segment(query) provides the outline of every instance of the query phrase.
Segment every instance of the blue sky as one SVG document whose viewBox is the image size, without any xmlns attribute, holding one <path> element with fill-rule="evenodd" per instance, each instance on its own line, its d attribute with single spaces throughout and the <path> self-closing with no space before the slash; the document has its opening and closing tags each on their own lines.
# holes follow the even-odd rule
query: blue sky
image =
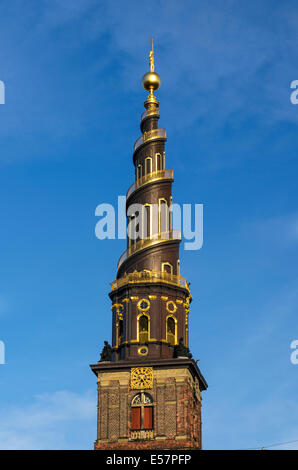
<svg viewBox="0 0 298 470">
<path fill-rule="evenodd" d="M 167 0 L 150 2 L 77 0 L 33 1 L 14 0 L 0 3 L 0 79 L 6 84 L 6 104 L 0 106 L 0 214 L 1 218 L 0 309 L 0 338 L 6 345 L 6 365 L 0 365 L 0 448 L 91 449 L 96 435 L 96 381 L 87 364 L 98 361 L 104 339 L 111 339 L 110 283 L 115 278 L 117 260 L 126 247 L 123 240 L 100 241 L 94 236 L 96 206 L 104 202 L 115 204 L 133 181 L 132 148 L 137 138 L 145 93 L 139 81 L 148 67 L 149 36 L 155 39 L 156 65 L 163 82 L 158 94 L 161 112 L 160 126 L 167 128 L 166 168 L 175 168 L 174 203 L 204 203 L 204 245 L 201 251 L 181 251 L 181 272 L 191 283 L 193 299 L 190 322 L 191 350 L 210 386 L 203 399 L 203 444 L 206 449 L 254 448 L 273 443 L 298 439 L 298 366 L 290 363 L 290 343 L 298 337 L 297 305 L 298 297 L 298 253 L 297 139 L 298 107 L 290 103 L 290 83 L 298 78 L 298 9 L 296 1 L 187 1 Z"/>
</svg>

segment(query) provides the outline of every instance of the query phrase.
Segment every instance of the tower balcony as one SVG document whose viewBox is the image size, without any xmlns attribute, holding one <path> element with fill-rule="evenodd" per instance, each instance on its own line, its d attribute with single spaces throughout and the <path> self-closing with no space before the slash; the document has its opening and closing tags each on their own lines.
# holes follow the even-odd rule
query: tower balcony
<svg viewBox="0 0 298 470">
<path fill-rule="evenodd" d="M 156 271 L 149 271 L 145 271 L 129 273 L 118 279 L 112 282 L 112 291 L 113 291 L 125 285 L 131 284 L 144 283 L 142 282 L 151 283 L 158 283 L 162 282 L 168 284 L 184 288 L 189 292 L 189 287 L 186 278 L 179 275 L 174 275 L 170 273 L 166 272 Z"/>
<path fill-rule="evenodd" d="M 126 199 L 128 199 L 133 192 L 144 185 L 152 182 L 164 179 L 169 179 L 173 180 L 173 170 L 160 170 L 158 171 L 152 172 L 147 174 L 140 178 L 131 185 L 127 192 Z"/>
<path fill-rule="evenodd" d="M 157 107 L 151 107 L 147 109 L 142 113 L 141 120 L 141 122 L 148 117 L 153 116 L 159 116 L 159 111 Z"/>
<path fill-rule="evenodd" d="M 136 140 L 134 147 L 134 152 L 143 144 L 146 142 L 156 139 L 160 139 L 161 138 L 166 139 L 166 131 L 167 130 L 158 128 L 159 129 L 153 129 L 149 131 L 143 133 L 143 135 Z"/>
<path fill-rule="evenodd" d="M 160 244 L 166 242 L 170 240 L 181 240 L 181 232 L 178 230 L 172 230 L 167 232 L 157 233 L 148 238 L 138 240 L 138 241 L 134 242 L 133 240 L 131 245 L 121 256 L 118 262 L 117 268 L 119 269 L 123 262 L 127 260 L 131 256 L 138 252 L 154 245 Z"/>
</svg>

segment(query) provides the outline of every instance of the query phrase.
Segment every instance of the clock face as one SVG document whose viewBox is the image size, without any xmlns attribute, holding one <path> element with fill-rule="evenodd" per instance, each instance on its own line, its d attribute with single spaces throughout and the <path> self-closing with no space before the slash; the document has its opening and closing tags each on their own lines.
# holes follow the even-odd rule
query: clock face
<svg viewBox="0 0 298 470">
<path fill-rule="evenodd" d="M 153 368 L 151 367 L 138 367 L 136 368 L 131 368 L 131 388 L 134 389 L 143 389 L 152 388 L 153 384 Z"/>
</svg>

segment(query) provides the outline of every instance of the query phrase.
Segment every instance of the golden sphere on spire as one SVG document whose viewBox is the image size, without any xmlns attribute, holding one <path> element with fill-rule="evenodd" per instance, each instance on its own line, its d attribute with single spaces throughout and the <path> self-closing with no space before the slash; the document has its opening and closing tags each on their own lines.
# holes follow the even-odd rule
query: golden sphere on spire
<svg viewBox="0 0 298 470">
<path fill-rule="evenodd" d="M 159 75 L 155 71 L 154 56 L 153 43 L 153 39 L 150 39 L 151 44 L 152 48 L 149 54 L 149 60 L 150 72 L 146 73 L 143 77 L 142 82 L 144 89 L 150 92 L 149 96 L 146 102 L 144 103 L 158 103 L 155 98 L 153 92 L 159 88 L 161 83 L 161 79 Z"/>
<path fill-rule="evenodd" d="M 161 83 L 161 79 L 159 75 L 155 72 L 149 72 L 144 75 L 142 80 L 142 84 L 145 90 L 149 91 L 154 90 L 154 91 L 158 89 L 159 88 Z"/>
</svg>

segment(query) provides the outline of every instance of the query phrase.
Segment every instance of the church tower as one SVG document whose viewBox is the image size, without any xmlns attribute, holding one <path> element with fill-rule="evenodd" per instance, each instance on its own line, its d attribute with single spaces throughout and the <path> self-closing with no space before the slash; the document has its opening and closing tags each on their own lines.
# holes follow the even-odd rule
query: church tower
<svg viewBox="0 0 298 470">
<path fill-rule="evenodd" d="M 159 115 L 159 103 L 154 94 L 162 82 L 154 69 L 153 43 L 149 56 L 150 71 L 144 75 L 142 83 L 149 94 L 145 103 L 140 125 L 141 135 L 134 144 L 133 161 L 135 172 L 134 182 L 127 191 L 126 202 L 128 232 L 126 249 L 118 261 L 117 274 L 109 295 L 112 302 L 112 347 L 106 342 L 99 362 L 90 366 L 96 375 L 98 387 L 98 411 L 96 449 L 180 449 L 200 449 L 202 445 L 201 404 L 201 392 L 207 388 L 207 384 L 190 352 L 188 343 L 189 309 L 192 298 L 187 280 L 180 275 L 179 246 L 182 236 L 172 228 L 172 196 L 173 170 L 166 168 L 165 148 L 166 130 L 158 127 Z"/>
</svg>

